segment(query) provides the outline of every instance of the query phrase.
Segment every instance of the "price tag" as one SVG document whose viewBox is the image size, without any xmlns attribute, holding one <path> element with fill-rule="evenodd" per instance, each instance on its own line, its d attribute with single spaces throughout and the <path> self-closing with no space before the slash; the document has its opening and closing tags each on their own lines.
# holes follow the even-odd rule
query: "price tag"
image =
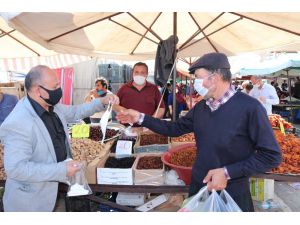
<svg viewBox="0 0 300 225">
<path fill-rule="evenodd" d="M 116 148 L 116 157 L 119 156 L 127 156 L 132 154 L 132 141 L 119 140 L 117 143 Z"/>
<path fill-rule="evenodd" d="M 285 130 L 282 122 L 280 120 L 279 123 L 281 132 L 285 135 Z"/>
<path fill-rule="evenodd" d="M 82 124 L 78 125 L 74 125 L 72 128 L 72 138 L 88 138 L 90 133 L 90 126 L 86 124 Z"/>
</svg>

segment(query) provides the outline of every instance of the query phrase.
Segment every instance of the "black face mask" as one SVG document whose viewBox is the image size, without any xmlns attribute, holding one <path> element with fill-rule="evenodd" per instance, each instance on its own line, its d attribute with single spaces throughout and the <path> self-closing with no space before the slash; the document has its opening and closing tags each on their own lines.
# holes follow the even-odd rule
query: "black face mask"
<svg viewBox="0 0 300 225">
<path fill-rule="evenodd" d="M 57 88 L 58 89 L 52 90 L 46 89 L 46 88 L 40 85 L 39 86 L 43 89 L 49 94 L 49 98 L 48 99 L 42 98 L 44 97 L 40 96 L 45 102 L 52 106 L 56 105 L 60 100 L 62 96 L 62 91 L 61 87 Z"/>
</svg>

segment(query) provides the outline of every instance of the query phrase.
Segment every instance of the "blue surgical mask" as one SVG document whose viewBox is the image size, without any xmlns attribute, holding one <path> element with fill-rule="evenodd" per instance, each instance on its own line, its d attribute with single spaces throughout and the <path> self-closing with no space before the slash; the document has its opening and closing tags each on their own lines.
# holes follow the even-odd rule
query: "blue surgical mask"
<svg viewBox="0 0 300 225">
<path fill-rule="evenodd" d="M 207 94 L 209 90 L 203 86 L 203 79 L 195 79 L 194 84 L 194 88 L 198 93 L 200 95 L 203 97 Z"/>
</svg>

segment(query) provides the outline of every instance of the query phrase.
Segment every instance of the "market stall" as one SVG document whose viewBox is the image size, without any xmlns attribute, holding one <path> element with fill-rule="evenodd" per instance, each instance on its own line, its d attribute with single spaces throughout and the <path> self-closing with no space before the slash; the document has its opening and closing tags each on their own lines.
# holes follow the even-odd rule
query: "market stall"
<svg viewBox="0 0 300 225">
<path fill-rule="evenodd" d="M 124 193 L 140 194 L 146 198 L 142 203 L 146 204 L 156 197 L 161 196 L 161 204 L 168 201 L 171 196 L 182 196 L 182 200 L 186 197 L 189 189 L 189 181 L 191 174 L 191 164 L 184 164 L 193 162 L 187 160 L 192 160 L 192 152 L 195 145 L 195 139 L 193 134 L 187 134 L 180 137 L 174 138 L 165 137 L 139 128 L 134 129 L 131 133 L 140 133 L 136 136 L 125 136 L 125 131 L 123 126 L 119 124 L 112 124 L 108 127 L 106 135 L 106 140 L 104 144 L 100 143 L 102 136 L 99 125 L 95 124 L 90 125 L 89 130 L 89 134 L 84 138 L 80 138 L 82 126 L 79 124 L 70 128 L 73 156 L 75 160 L 83 160 L 87 161 L 86 177 L 93 194 L 85 196 L 79 197 L 82 201 L 92 201 L 116 209 L 124 211 L 138 211 L 135 207 L 131 206 L 121 205 L 114 201 L 109 201 L 104 198 L 99 193 L 113 192 Z M 300 138 L 293 134 L 293 129 L 292 125 L 285 121 L 278 115 L 272 115 L 269 120 L 274 130 L 276 138 L 282 150 L 283 156 L 283 162 L 279 167 L 267 173 L 254 175 L 253 178 L 273 179 L 282 182 L 300 182 Z M 163 171 L 158 167 L 148 170 L 144 167 L 139 171 L 137 166 L 140 159 L 146 156 L 152 157 L 144 166 L 155 166 L 157 163 L 153 161 L 153 157 L 158 155 L 164 165 Z M 166 180 L 166 173 L 173 169 L 179 174 L 179 178 L 185 182 L 180 185 L 168 184 Z M 134 160 L 126 169 L 124 165 L 113 166 L 113 164 L 118 165 L 116 161 L 112 162 L 108 162 L 110 157 L 113 160 L 126 159 L 134 156 Z M 0 165 L 1 169 L 0 186 L 4 186 L 5 180 L 5 175 L 3 167 L 3 161 L 1 156 Z M 60 184 L 60 191 L 65 194 L 68 190 L 67 184 Z M 72 210 L 72 198 L 65 198 L 68 205 L 67 210 Z M 183 154 L 174 159 L 170 159 L 170 153 L 174 155 L 179 152 Z M 153 193 L 149 199 L 145 197 L 144 193 Z M 131 141 L 130 148 L 125 147 Z M 3 155 L 3 146 L 0 150 Z M 116 158 L 120 153 L 122 157 Z M 150 210 L 155 210 L 154 207 Z"/>
</svg>

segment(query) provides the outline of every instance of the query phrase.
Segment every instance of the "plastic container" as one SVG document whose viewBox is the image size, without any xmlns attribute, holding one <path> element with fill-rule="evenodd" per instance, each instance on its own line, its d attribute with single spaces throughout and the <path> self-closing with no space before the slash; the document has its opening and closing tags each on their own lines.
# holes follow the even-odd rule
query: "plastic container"
<svg viewBox="0 0 300 225">
<path fill-rule="evenodd" d="M 171 148 L 161 156 L 163 157 L 161 158 L 164 164 L 168 166 L 172 169 L 176 171 L 180 179 L 184 181 L 186 185 L 189 185 L 191 183 L 192 167 L 190 167 L 178 166 L 170 163 L 170 158 L 173 153 L 177 152 L 189 147 L 193 147 L 197 145 L 194 143 L 188 143 L 190 144 L 185 144 L 181 145 Z"/>
</svg>

